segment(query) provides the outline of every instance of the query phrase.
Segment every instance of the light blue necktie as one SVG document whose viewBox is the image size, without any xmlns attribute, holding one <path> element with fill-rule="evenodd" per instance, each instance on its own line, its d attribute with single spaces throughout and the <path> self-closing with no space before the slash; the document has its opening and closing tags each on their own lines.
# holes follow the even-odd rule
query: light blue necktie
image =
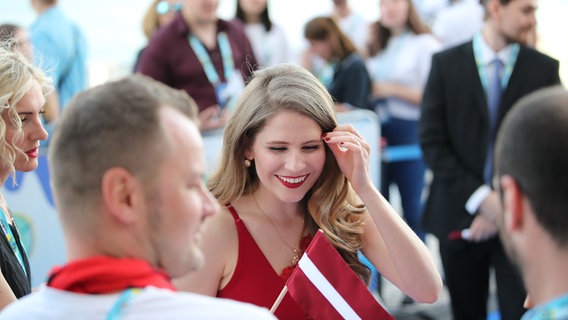
<svg viewBox="0 0 568 320">
<path fill-rule="evenodd" d="M 491 63 L 493 66 L 493 76 L 488 80 L 487 95 L 488 118 L 489 122 L 488 147 L 486 161 L 484 171 L 484 175 L 485 183 L 491 184 L 493 172 L 493 150 L 496 134 L 498 114 L 502 91 L 501 78 L 503 64 L 501 60 L 496 57 Z"/>
</svg>

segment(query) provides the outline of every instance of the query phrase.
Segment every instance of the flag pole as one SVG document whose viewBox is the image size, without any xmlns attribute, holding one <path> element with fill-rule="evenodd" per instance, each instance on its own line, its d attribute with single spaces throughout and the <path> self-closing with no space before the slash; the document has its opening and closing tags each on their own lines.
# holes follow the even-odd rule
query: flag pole
<svg viewBox="0 0 568 320">
<path fill-rule="evenodd" d="M 282 301 L 286 294 L 288 290 L 287 286 L 284 286 L 281 292 L 274 303 L 270 310 L 271 313 L 274 314 L 276 310 Z"/>
</svg>

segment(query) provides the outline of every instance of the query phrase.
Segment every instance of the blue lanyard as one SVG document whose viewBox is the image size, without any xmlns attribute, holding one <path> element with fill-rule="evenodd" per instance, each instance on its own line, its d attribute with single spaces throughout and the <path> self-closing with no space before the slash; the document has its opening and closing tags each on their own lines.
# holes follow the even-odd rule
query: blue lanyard
<svg viewBox="0 0 568 320">
<path fill-rule="evenodd" d="M 529 310 L 523 315 L 522 320 L 527 320 L 536 319 L 543 320 L 564 319 L 568 319 L 568 295 L 564 295 L 543 305 L 537 306 Z"/>
<path fill-rule="evenodd" d="M 27 271 L 24 262 L 23 255 L 19 248 L 17 244 L 13 233 L 2 209 L 0 209 L 0 213 L 1 217 L 0 222 L 1 227 L 11 247 L 21 266 L 25 274 L 27 275 Z M 16 227 L 13 217 L 12 219 L 13 224 L 15 228 Z"/>
<path fill-rule="evenodd" d="M 203 68 L 210 83 L 214 86 L 222 82 L 214 66 L 206 49 L 198 38 L 191 33 L 188 37 L 189 43 L 199 60 Z M 235 69 L 231 47 L 227 36 L 225 32 L 222 32 L 217 35 L 217 40 L 220 50 L 222 58 L 224 70 L 224 76 L 226 81 L 231 77 Z"/>
<path fill-rule="evenodd" d="M 387 79 L 396 60 L 401 58 L 399 56 L 403 48 L 405 43 L 408 39 L 410 35 L 410 31 L 405 31 L 397 38 L 391 38 L 391 41 L 381 53 L 379 53 L 379 59 L 376 65 L 375 71 L 374 78 L 379 81 Z"/>
<path fill-rule="evenodd" d="M 330 62 L 324 61 L 322 66 L 316 71 L 317 77 L 324 86 L 329 89 L 330 86 L 333 81 L 334 75 L 335 74 L 336 62 Z"/>
<path fill-rule="evenodd" d="M 483 54 L 481 48 L 482 44 L 481 33 L 477 33 L 473 39 L 473 44 L 474 56 L 476 64 L 482 85 L 485 92 L 487 93 L 488 84 L 487 65 L 483 63 Z M 505 66 L 503 74 L 501 80 L 501 88 L 505 89 L 507 85 L 513 71 L 518 55 L 520 48 L 519 44 L 513 44 L 511 49 L 510 56 Z"/>
<path fill-rule="evenodd" d="M 113 305 L 111 309 L 106 318 L 106 320 L 117 320 L 121 318 L 121 314 L 124 309 L 125 305 L 131 300 L 133 296 L 139 294 L 142 290 L 139 288 L 132 288 L 123 291 L 120 295 L 118 299 Z"/>
</svg>

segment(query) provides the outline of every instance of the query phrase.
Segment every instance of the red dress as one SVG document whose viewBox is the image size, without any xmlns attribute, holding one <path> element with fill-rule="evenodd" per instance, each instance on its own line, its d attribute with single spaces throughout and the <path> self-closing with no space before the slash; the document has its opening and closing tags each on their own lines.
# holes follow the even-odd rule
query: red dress
<svg viewBox="0 0 568 320">
<path fill-rule="evenodd" d="M 238 260 L 232 278 L 224 288 L 218 292 L 217 296 L 223 298 L 227 298 L 250 303 L 270 309 L 284 287 L 287 279 L 295 266 L 291 266 L 283 270 L 281 276 L 276 273 L 254 240 L 252 236 L 232 205 L 226 206 L 234 218 L 238 234 Z M 301 306 L 296 303 L 287 293 L 286 295 L 276 310 L 275 315 L 279 320 L 287 320 L 310 319 Z M 306 237 L 301 240 L 300 248 L 303 252 L 309 244 L 311 237 Z"/>
</svg>

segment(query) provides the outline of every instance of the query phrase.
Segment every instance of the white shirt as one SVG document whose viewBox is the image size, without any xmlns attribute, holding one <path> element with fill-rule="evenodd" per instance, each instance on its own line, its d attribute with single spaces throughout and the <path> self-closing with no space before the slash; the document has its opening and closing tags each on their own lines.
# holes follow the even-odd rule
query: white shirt
<svg viewBox="0 0 568 320">
<path fill-rule="evenodd" d="M 245 31 L 248 37 L 255 55 L 256 59 L 260 66 L 264 67 L 276 65 L 282 63 L 289 63 L 293 62 L 291 51 L 285 32 L 280 26 L 273 23 L 270 31 L 266 32 L 264 25 L 260 23 L 245 24 Z"/>
<path fill-rule="evenodd" d="M 121 308 L 120 319 L 126 320 L 185 319 L 248 319 L 261 319 L 272 320 L 276 319 L 267 309 L 227 299 L 216 298 L 185 292 L 173 292 L 169 290 L 152 287 L 147 287 L 138 294 L 132 296 Z M 111 309 L 117 302 L 120 294 L 106 294 L 96 295 L 75 293 L 51 288 L 44 285 L 35 292 L 7 306 L 0 314 L 0 319 L 7 320 L 35 319 L 42 320 L 63 320 L 70 319 L 93 320 L 106 319 Z"/>
<path fill-rule="evenodd" d="M 416 9 L 422 21 L 428 25 L 431 25 L 432 22 L 437 15 L 444 7 L 448 6 L 448 0 L 413 0 Z"/>
<path fill-rule="evenodd" d="M 484 9 L 478 0 L 461 0 L 461 1 L 445 8 L 440 11 L 436 17 L 432 26 L 432 32 L 442 43 L 445 49 L 465 42 L 471 40 L 475 33 L 482 29 L 484 17 Z"/>
<path fill-rule="evenodd" d="M 405 86 L 411 88 L 423 90 L 430 70 L 432 55 L 442 47 L 432 34 L 424 34 L 418 35 L 408 32 L 395 37 L 390 38 L 385 49 L 380 53 L 367 59 L 367 67 L 372 81 L 383 81 Z M 418 120 L 420 116 L 420 107 L 407 101 L 398 98 L 390 97 L 386 101 L 389 114 L 393 117 L 406 120 Z"/>
<path fill-rule="evenodd" d="M 509 45 L 497 52 L 494 51 L 485 40 L 481 34 L 475 36 L 478 37 L 480 41 L 478 41 L 481 50 L 480 51 L 481 57 L 475 57 L 481 64 L 485 66 L 486 72 L 489 76 L 493 75 L 495 66 L 492 62 L 497 58 L 501 60 L 502 66 L 507 66 L 512 58 L 511 56 L 511 52 L 513 48 L 512 45 Z M 500 75 L 502 78 L 503 74 Z M 492 80 L 491 78 L 487 80 Z"/>
<path fill-rule="evenodd" d="M 369 23 L 365 20 L 363 16 L 357 12 L 351 10 L 351 13 L 347 16 L 339 19 L 338 24 L 343 33 L 345 33 L 351 40 L 357 49 L 360 50 L 364 49 L 366 47 L 369 28 Z"/>
</svg>

